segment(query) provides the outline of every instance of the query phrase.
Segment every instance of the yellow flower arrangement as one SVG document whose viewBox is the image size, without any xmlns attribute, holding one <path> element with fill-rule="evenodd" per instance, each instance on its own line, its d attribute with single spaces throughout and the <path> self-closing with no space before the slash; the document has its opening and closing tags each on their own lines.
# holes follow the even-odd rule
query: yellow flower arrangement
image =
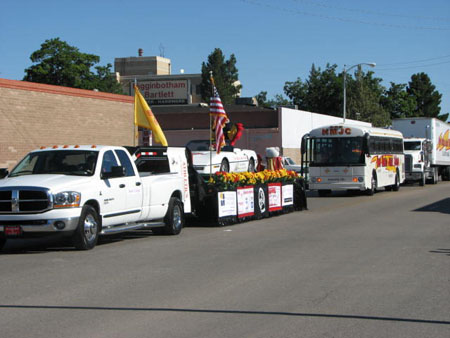
<svg viewBox="0 0 450 338">
<path fill-rule="evenodd" d="M 214 186 L 218 189 L 223 190 L 235 189 L 235 188 L 244 186 L 268 183 L 281 182 L 293 182 L 301 176 L 294 171 L 290 171 L 285 169 L 279 170 L 266 170 L 254 173 L 252 172 L 235 173 L 217 172 L 209 178 L 208 183 L 209 185 Z"/>
</svg>

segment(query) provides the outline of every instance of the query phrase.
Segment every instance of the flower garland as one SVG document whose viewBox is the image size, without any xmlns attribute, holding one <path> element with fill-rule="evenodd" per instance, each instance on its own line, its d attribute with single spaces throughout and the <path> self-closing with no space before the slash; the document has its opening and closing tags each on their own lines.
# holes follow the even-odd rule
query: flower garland
<svg viewBox="0 0 450 338">
<path fill-rule="evenodd" d="M 227 190 L 234 189 L 238 187 L 267 183 L 285 182 L 289 183 L 293 183 L 296 179 L 302 177 L 294 171 L 283 169 L 278 170 L 266 170 L 254 173 L 250 172 L 234 173 L 222 172 L 220 171 L 211 176 L 208 181 L 208 185 L 213 186 L 220 190 Z"/>
</svg>

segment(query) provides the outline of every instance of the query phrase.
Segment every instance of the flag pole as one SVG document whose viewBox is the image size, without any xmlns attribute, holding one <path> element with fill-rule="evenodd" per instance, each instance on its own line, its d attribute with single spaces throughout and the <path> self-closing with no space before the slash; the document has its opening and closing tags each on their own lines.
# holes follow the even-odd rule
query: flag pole
<svg viewBox="0 0 450 338">
<path fill-rule="evenodd" d="M 210 117 L 209 136 L 209 141 L 210 163 L 210 180 L 212 176 L 212 141 L 211 143 L 212 137 L 211 138 L 212 132 L 212 118 L 210 113 L 209 117 Z M 213 97 L 214 95 L 214 86 L 213 71 L 210 71 L 211 90 L 212 95 L 210 96 Z M 210 104 L 211 106 L 211 101 Z"/>
<path fill-rule="evenodd" d="M 135 109 L 134 113 L 133 130 L 133 146 L 136 147 L 136 135 L 139 133 L 136 130 L 137 126 L 136 125 L 136 93 L 134 93 L 135 99 Z M 137 80 L 135 77 L 134 82 L 134 88 L 133 86 L 134 92 L 137 85 Z"/>
</svg>

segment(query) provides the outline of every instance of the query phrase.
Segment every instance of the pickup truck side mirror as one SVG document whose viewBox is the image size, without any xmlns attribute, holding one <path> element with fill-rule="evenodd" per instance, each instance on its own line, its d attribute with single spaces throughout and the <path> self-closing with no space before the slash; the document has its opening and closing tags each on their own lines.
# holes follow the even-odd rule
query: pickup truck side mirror
<svg viewBox="0 0 450 338">
<path fill-rule="evenodd" d="M 6 177 L 9 173 L 7 169 L 8 168 L 0 168 L 0 179 L 2 179 Z"/>
<path fill-rule="evenodd" d="M 111 169 L 111 171 L 104 172 L 101 174 L 101 178 L 104 179 L 116 178 L 125 176 L 125 168 L 122 166 L 112 166 Z"/>
</svg>

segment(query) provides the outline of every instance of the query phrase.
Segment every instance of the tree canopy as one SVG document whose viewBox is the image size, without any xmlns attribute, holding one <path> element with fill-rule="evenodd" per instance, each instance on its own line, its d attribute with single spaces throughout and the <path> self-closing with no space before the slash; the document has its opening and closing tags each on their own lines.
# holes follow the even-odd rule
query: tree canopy
<svg viewBox="0 0 450 338">
<path fill-rule="evenodd" d="M 303 81 L 299 78 L 294 82 L 286 82 L 284 88 L 285 94 L 301 109 L 329 115 L 338 116 L 342 116 L 342 111 L 341 107 L 342 103 L 342 82 L 336 74 L 336 65 L 327 64 L 323 72 L 319 66 L 317 69 L 313 63 L 310 71 L 309 78 Z"/>
<path fill-rule="evenodd" d="M 434 117 L 439 118 L 445 121 L 447 120 L 449 113 L 439 116 L 441 111 L 440 106 L 442 96 L 435 88 L 427 74 L 423 73 L 413 74 L 406 90 L 409 95 L 413 98 L 415 103 L 413 112 L 414 116 L 421 117 Z"/>
<path fill-rule="evenodd" d="M 215 84 L 221 98 L 221 101 L 225 104 L 232 104 L 239 93 L 242 86 L 237 84 L 238 78 L 238 70 L 236 66 L 236 59 L 233 53 L 231 54 L 229 59 L 225 61 L 225 56 L 220 48 L 216 48 L 208 57 L 208 61 L 202 63 L 202 74 L 201 91 L 202 99 L 208 103 L 212 94 L 211 90 L 210 71 L 212 71 Z"/>
<path fill-rule="evenodd" d="M 354 74 L 346 73 L 346 86 L 347 110 L 346 117 L 370 122 L 375 126 L 388 126 L 392 118 L 413 117 L 436 117 L 446 122 L 449 114 L 440 115 L 440 104 L 442 95 L 437 91 L 428 76 L 423 73 L 412 75 L 411 80 L 408 85 L 391 83 L 389 89 L 382 86 L 382 79 L 374 76 L 374 71 L 364 72 L 358 67 Z M 290 100 L 289 104 L 294 104 L 303 110 L 334 116 L 343 116 L 343 79 L 344 73 L 336 73 L 337 66 L 327 64 L 324 70 L 312 64 L 308 79 L 303 80 L 299 78 L 295 81 L 285 82 L 284 92 Z M 260 105 L 265 106 L 281 101 L 282 97 L 278 94 L 275 100 L 267 100 L 267 92 L 262 91 L 256 96 Z M 286 101 L 281 103 L 286 106 Z"/>
<path fill-rule="evenodd" d="M 112 64 L 107 64 L 106 66 L 93 66 L 100 62 L 100 57 L 95 55 L 80 52 L 78 48 L 71 46 L 66 42 L 57 38 L 47 40 L 42 44 L 40 49 L 31 54 L 30 59 L 34 64 L 25 70 L 26 76 L 22 79 L 25 81 L 35 82 L 91 90 L 96 89 L 103 92 L 122 93 L 121 86 L 116 80 L 111 70 Z M 90 70 L 95 67 L 96 73 Z"/>
<path fill-rule="evenodd" d="M 286 82 L 284 88 L 285 93 L 300 109 L 317 113 L 335 116 L 343 116 L 343 79 L 344 73 L 336 73 L 337 65 L 333 65 L 327 64 L 324 70 L 318 67 L 313 64 L 307 79 L 303 81 L 299 78 L 293 82 Z M 350 74 L 346 73 L 346 84 L 347 110 L 346 117 L 353 119 L 358 119 L 370 122 L 377 126 L 385 126 L 389 121 L 389 116 L 381 104 L 381 99 L 384 89 L 381 85 L 381 79 L 373 77 L 373 72 L 364 73 L 360 68 L 355 73 L 355 78 Z"/>
<path fill-rule="evenodd" d="M 285 106 L 292 105 L 292 102 L 285 98 L 280 94 L 276 94 L 274 98 L 275 99 L 268 100 L 267 97 L 267 92 L 265 91 L 261 91 L 260 93 L 256 95 L 256 99 L 258 103 L 258 105 L 263 107 L 270 108 L 275 108 L 279 106 Z"/>
<path fill-rule="evenodd" d="M 408 94 L 406 90 L 406 84 L 396 84 L 391 81 L 390 87 L 384 94 L 382 98 L 382 104 L 385 108 L 390 114 L 392 119 L 396 118 L 400 118 L 413 117 L 414 115 L 415 101 L 414 97 Z"/>
</svg>

